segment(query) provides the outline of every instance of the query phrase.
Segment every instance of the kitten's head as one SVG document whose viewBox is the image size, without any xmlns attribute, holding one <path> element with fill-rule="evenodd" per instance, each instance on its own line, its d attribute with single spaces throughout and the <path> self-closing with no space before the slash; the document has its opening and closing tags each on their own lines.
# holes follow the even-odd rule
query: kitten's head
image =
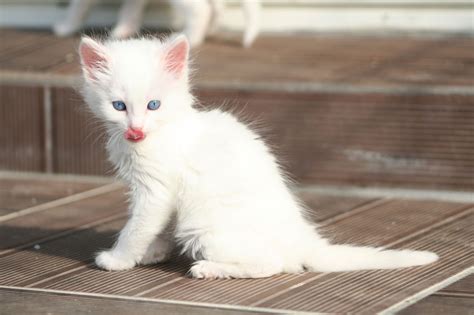
<svg viewBox="0 0 474 315">
<path fill-rule="evenodd" d="M 94 114 L 106 122 L 112 132 L 122 132 L 126 139 L 136 143 L 145 139 L 146 135 L 156 131 L 163 125 L 191 111 L 192 97 L 189 91 L 188 78 L 188 64 L 189 44 L 184 36 L 180 36 L 163 42 L 157 39 L 134 39 L 122 41 L 100 42 L 87 37 L 82 38 L 79 51 L 85 84 L 83 90 L 83 95 Z"/>
</svg>

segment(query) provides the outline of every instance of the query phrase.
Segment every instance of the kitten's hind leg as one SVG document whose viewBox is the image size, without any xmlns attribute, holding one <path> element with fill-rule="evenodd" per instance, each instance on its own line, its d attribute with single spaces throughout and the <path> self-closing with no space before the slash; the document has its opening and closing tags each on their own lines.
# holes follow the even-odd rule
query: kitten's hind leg
<svg viewBox="0 0 474 315">
<path fill-rule="evenodd" d="M 190 268 L 189 273 L 192 277 L 200 279 L 217 279 L 240 278 L 262 278 L 271 276 L 282 272 L 282 268 L 276 265 L 262 264 L 263 265 L 255 264 L 227 263 L 222 263 L 205 260 L 201 260 L 194 263 L 194 265 Z"/>
<path fill-rule="evenodd" d="M 97 0 L 72 0 L 67 10 L 66 17 L 61 21 L 55 24 L 53 28 L 55 34 L 62 37 L 69 36 L 77 32 L 82 26 L 91 8 Z"/>
<path fill-rule="evenodd" d="M 156 237 L 156 239 L 152 242 L 148 248 L 146 253 L 140 262 L 141 265 L 146 265 L 159 263 L 163 263 L 169 260 L 171 256 L 172 251 L 175 245 L 173 239 L 168 235 L 163 235 L 163 234 Z"/>
<path fill-rule="evenodd" d="M 224 5 L 223 0 L 211 0 L 209 1 L 211 8 L 211 16 L 208 29 L 207 32 L 209 35 L 214 35 L 217 31 L 220 21 L 220 19 L 224 9 Z"/>
<path fill-rule="evenodd" d="M 243 41 L 243 46 L 247 48 L 251 46 L 258 34 L 260 29 L 261 9 L 261 3 L 257 0 L 242 0 L 242 3 L 246 19 L 244 36 Z"/>
<path fill-rule="evenodd" d="M 142 23 L 143 17 L 143 13 L 148 0 L 126 0 L 122 6 L 120 10 L 118 23 L 117 24 L 112 31 L 111 36 L 117 39 L 125 39 L 132 36 L 137 35 L 140 29 Z"/>
<path fill-rule="evenodd" d="M 185 21 L 184 32 L 188 38 L 191 46 L 195 47 L 199 45 L 204 41 L 210 21 L 212 12 L 210 4 L 207 0 L 177 0 L 172 3 L 176 5 L 178 10 L 184 12 L 184 17 Z"/>
</svg>

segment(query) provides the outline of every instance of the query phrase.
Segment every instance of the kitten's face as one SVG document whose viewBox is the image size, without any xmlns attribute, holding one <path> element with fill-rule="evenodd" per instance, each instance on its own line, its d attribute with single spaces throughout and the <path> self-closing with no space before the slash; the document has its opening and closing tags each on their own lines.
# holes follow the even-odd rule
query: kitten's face
<svg viewBox="0 0 474 315">
<path fill-rule="evenodd" d="M 187 74 L 188 43 L 185 37 L 179 37 L 168 43 L 162 43 L 157 40 L 138 39 L 125 41 L 114 41 L 101 44 L 89 38 L 83 38 L 79 49 L 81 58 L 83 72 L 85 79 L 84 95 L 88 104 L 96 115 L 107 122 L 114 132 L 122 132 L 125 138 L 132 142 L 139 142 L 145 139 L 148 134 L 157 130 L 164 124 L 182 115 L 189 110 L 192 98 L 189 92 Z"/>
</svg>

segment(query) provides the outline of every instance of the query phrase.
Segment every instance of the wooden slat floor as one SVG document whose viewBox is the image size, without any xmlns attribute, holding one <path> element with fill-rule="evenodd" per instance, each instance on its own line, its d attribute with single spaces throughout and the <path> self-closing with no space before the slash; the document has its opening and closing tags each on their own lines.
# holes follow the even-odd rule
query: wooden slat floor
<svg viewBox="0 0 474 315">
<path fill-rule="evenodd" d="M 223 314 L 312 312 L 357 313 L 393 312 L 400 310 L 400 314 L 474 314 L 474 279 L 473 272 L 474 204 L 427 200 L 324 195 L 306 188 L 299 193 L 312 210 L 312 218 L 321 225 L 321 231 L 335 241 L 366 245 L 433 250 L 441 255 L 441 261 L 429 266 L 389 271 L 372 271 L 320 274 L 280 275 L 266 279 L 203 281 L 185 277 L 190 262 L 180 257 L 167 264 L 137 268 L 126 272 L 105 272 L 95 268 L 91 258 L 98 249 L 109 247 L 126 220 L 126 199 L 123 186 L 103 178 L 0 173 L 0 314 L 46 313 L 155 314 Z M 200 99 L 218 104 L 224 99 L 237 100 L 238 110 L 248 104 L 247 112 L 266 119 L 275 129 L 275 143 L 285 149 L 292 173 L 309 185 L 317 182 L 373 185 L 383 183 L 398 184 L 403 187 L 439 188 L 472 191 L 473 183 L 472 139 L 474 67 L 473 58 L 474 40 L 464 37 L 399 37 L 316 35 L 261 36 L 250 50 L 240 49 L 237 38 L 220 35 L 193 52 L 194 63 L 199 69 L 194 79 Z M 4 104 L 15 104 L 16 111 L 0 105 L 0 122 L 3 127 L 0 144 L 9 154 L 7 164 L 21 170 L 44 170 L 47 163 L 42 151 L 44 147 L 42 116 L 48 93 L 53 110 L 54 153 L 63 157 L 52 159 L 54 172 L 102 174 L 102 156 L 94 155 L 98 148 L 85 150 L 84 135 L 72 106 L 82 106 L 72 89 L 79 75 L 76 49 L 79 38 L 59 39 L 47 32 L 4 30 L 0 32 L 0 98 Z M 28 132 L 18 133 L 15 128 L 20 119 Z M 77 153 L 90 152 L 75 161 Z"/>
<path fill-rule="evenodd" d="M 460 90 L 464 87 L 469 88 L 474 84 L 474 71 L 472 51 L 474 47 L 474 41 L 468 37 L 438 37 L 376 36 L 314 35 L 260 36 L 251 49 L 241 49 L 238 37 L 222 35 L 217 38 L 208 40 L 205 44 L 192 52 L 194 63 L 199 69 L 194 78 L 194 82 L 201 87 L 230 87 L 234 86 L 276 90 L 277 86 L 308 90 L 314 85 L 354 87 L 386 88 L 405 87 L 412 91 L 423 91 L 422 86 L 430 88 L 444 86 Z M 7 29 L 0 29 L 0 63 L 3 80 L 7 80 L 11 74 L 39 74 L 59 77 L 63 85 L 67 83 L 67 76 L 76 76 L 80 73 L 77 52 L 79 37 L 67 38 L 57 38 L 49 32 L 36 32 Z"/>
<path fill-rule="evenodd" d="M 472 191 L 474 186 L 474 85 L 473 39 L 467 37 L 344 35 L 301 34 L 261 35 L 250 50 L 239 47 L 238 39 L 221 34 L 192 52 L 196 71 L 193 79 L 198 100 L 207 107 L 225 107 L 261 123 L 264 135 L 278 152 L 289 172 L 300 182 L 309 184 L 374 186 Z M 79 77 L 77 54 L 78 37 L 60 39 L 45 31 L 2 29 L 0 35 L 0 144 L 9 154 L 0 154 L 0 169 L 41 172 L 105 175 L 110 173 L 97 127 L 86 113 L 86 106 L 73 88 Z"/>
<path fill-rule="evenodd" d="M 402 314 L 439 313 L 472 314 L 474 303 L 473 267 L 474 257 L 474 204 L 427 200 L 413 200 L 320 195 L 306 188 L 301 195 L 312 210 L 312 218 L 320 224 L 322 232 L 337 242 L 436 251 L 441 257 L 440 261 L 428 266 L 385 271 L 378 270 L 353 272 L 284 274 L 264 279 L 199 280 L 186 277 L 189 261 L 177 255 L 170 263 L 136 268 L 122 272 L 108 272 L 97 269 L 92 260 L 95 251 L 112 245 L 114 237 L 126 220 L 126 200 L 122 186 L 109 180 L 75 176 L 71 177 L 33 174 L 18 176 L 14 173 L 0 173 L 0 208 L 5 207 L 8 211 L 0 214 L 0 301 L 2 314 L 43 313 L 59 313 L 144 314 L 190 314 L 294 313 L 299 312 L 364 313 L 391 312 L 403 309 Z M 429 297 L 407 308 L 412 303 L 432 293 Z"/>
</svg>

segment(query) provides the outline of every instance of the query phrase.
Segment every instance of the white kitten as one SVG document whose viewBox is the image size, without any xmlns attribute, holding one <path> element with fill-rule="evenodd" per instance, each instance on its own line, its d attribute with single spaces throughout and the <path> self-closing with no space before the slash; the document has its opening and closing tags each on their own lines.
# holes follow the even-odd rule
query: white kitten
<svg viewBox="0 0 474 315">
<path fill-rule="evenodd" d="M 168 41 L 141 39 L 100 43 L 89 38 L 82 38 L 80 52 L 85 82 L 83 94 L 92 111 L 106 123 L 109 139 L 107 147 L 110 159 L 116 167 L 119 176 L 128 184 L 130 191 L 130 217 L 113 248 L 97 255 L 96 264 L 105 270 L 122 270 L 131 268 L 138 264 L 156 263 L 167 259 L 173 247 L 173 238 L 164 232 L 172 217 L 176 218 L 173 237 L 184 253 L 196 261 L 189 273 L 196 278 L 250 278 L 265 277 L 284 272 L 295 273 L 305 270 L 326 272 L 378 268 L 395 268 L 427 264 L 437 260 L 437 255 L 429 252 L 406 250 L 401 251 L 330 244 L 319 236 L 314 225 L 304 218 L 304 208 L 293 195 L 275 158 L 258 135 L 230 114 L 218 110 L 200 111 L 194 108 L 188 80 L 188 43 L 184 35 Z"/>
<path fill-rule="evenodd" d="M 178 11 L 183 12 L 185 19 L 184 32 L 190 40 L 191 46 L 196 46 L 202 43 L 208 33 L 215 31 L 223 8 L 223 0 L 170 0 L 173 5 L 177 7 Z M 136 35 L 139 31 L 142 23 L 143 13 L 148 0 L 125 0 L 120 10 L 118 23 L 112 31 L 111 36 L 118 39 L 124 39 Z M 82 26 L 88 14 L 96 0 L 71 0 L 65 19 L 54 26 L 54 31 L 57 36 L 69 36 L 77 32 Z M 246 18 L 246 22 L 243 43 L 244 47 L 249 47 L 253 42 L 258 34 L 259 30 L 259 19 L 261 6 L 259 0 L 242 0 L 243 9 Z"/>
</svg>

